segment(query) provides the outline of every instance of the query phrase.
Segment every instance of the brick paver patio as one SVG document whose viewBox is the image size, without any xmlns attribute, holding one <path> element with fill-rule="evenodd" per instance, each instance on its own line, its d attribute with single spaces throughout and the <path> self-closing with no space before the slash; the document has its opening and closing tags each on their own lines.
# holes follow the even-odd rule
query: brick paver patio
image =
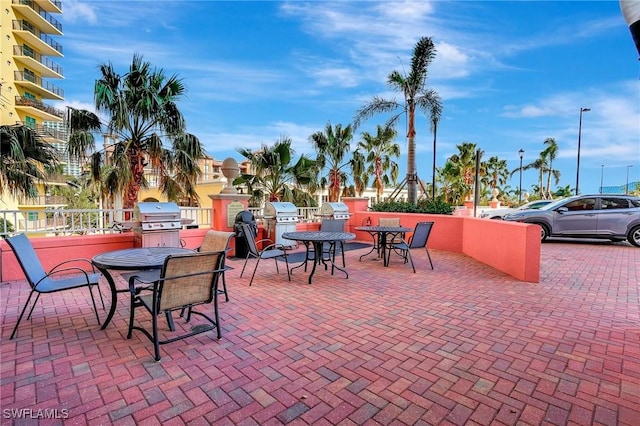
<svg viewBox="0 0 640 426">
<path fill-rule="evenodd" d="M 640 425 L 640 250 L 624 244 L 550 242 L 542 246 L 540 284 L 523 283 L 459 254 L 431 250 L 435 269 L 430 271 L 425 253 L 415 252 L 416 275 L 396 257 L 387 269 L 379 261 L 357 260 L 364 250 L 347 251 L 348 280 L 318 270 L 312 285 L 305 284 L 307 275 L 297 268 L 289 283 L 284 272 L 276 276 L 273 262 L 266 261 L 249 288 L 249 275 L 239 279 L 242 261 L 228 261 L 235 269 L 226 275 L 231 301 L 220 303 L 223 338 L 207 333 L 161 347 L 162 361 L 154 363 L 152 345 L 139 331 L 127 341 L 128 301 L 122 294 L 114 320 L 104 332 L 98 327 L 85 291 L 42 296 L 30 321 L 23 322 L 14 341 L 7 340 L 29 291 L 25 283 L 0 284 L 2 305 L 1 382 L 2 424 L 35 424 L 35 419 L 15 420 L 10 417 L 56 415 L 69 418 L 48 421 L 41 424 L 201 424 L 276 425 L 280 424 L 533 425 Z"/>
</svg>

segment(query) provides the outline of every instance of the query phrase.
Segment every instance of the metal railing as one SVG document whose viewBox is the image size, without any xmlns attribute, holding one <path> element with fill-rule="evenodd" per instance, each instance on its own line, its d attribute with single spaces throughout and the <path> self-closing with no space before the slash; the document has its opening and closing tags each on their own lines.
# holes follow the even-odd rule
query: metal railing
<svg viewBox="0 0 640 426">
<path fill-rule="evenodd" d="M 59 31 L 62 32 L 62 24 L 57 20 L 49 13 L 32 0 L 13 0 L 12 3 L 14 4 L 18 4 L 27 6 L 34 10 L 41 18 L 45 20 Z"/>
<path fill-rule="evenodd" d="M 25 71 L 14 71 L 14 77 L 15 81 L 25 81 L 30 82 L 43 88 L 44 89 L 61 97 L 64 97 L 64 91 L 60 88 L 47 81 L 36 75 L 24 72 Z"/>
<path fill-rule="evenodd" d="M 22 233 L 49 236 L 103 234 L 119 233 L 128 231 L 127 220 L 133 216 L 133 209 L 77 209 L 55 208 L 38 209 L 6 210 L 0 211 L 0 238 Z M 181 218 L 194 220 L 185 227 L 193 227 L 206 228 L 211 226 L 212 220 L 212 208 L 202 208 L 180 207 Z"/>
<path fill-rule="evenodd" d="M 19 31 L 21 30 L 30 32 L 43 42 L 49 46 L 62 55 L 63 53 L 63 47 L 57 42 L 52 38 L 35 27 L 34 25 L 27 21 L 23 20 L 13 20 L 13 29 Z"/>
<path fill-rule="evenodd" d="M 58 109 L 45 104 L 42 102 L 21 96 L 15 96 L 15 106 L 25 106 L 32 107 L 38 109 L 47 113 L 58 117 L 64 120 L 65 116 L 64 111 Z M 44 127 L 41 129 L 44 130 Z M 40 130 L 39 128 L 36 129 Z"/>
<path fill-rule="evenodd" d="M 13 45 L 13 51 L 14 55 L 19 56 L 24 56 L 29 57 L 38 62 L 47 68 L 58 74 L 63 75 L 63 68 L 59 65 L 40 53 L 34 50 L 23 45 Z"/>
</svg>

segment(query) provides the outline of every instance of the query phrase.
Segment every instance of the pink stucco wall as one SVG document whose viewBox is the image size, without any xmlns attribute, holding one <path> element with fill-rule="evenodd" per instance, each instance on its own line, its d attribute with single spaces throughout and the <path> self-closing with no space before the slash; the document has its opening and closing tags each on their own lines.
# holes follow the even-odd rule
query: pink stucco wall
<svg viewBox="0 0 640 426">
<path fill-rule="evenodd" d="M 413 228 L 418 221 L 431 221 L 435 222 L 428 244 L 429 248 L 446 251 L 459 252 L 523 281 L 537 283 L 540 277 L 540 235 L 538 226 L 461 216 L 382 213 L 367 211 L 365 202 L 359 199 L 343 200 L 350 208 L 352 215 L 347 225 L 348 231 L 356 233 L 356 241 L 371 242 L 370 234 L 354 230 L 368 221 L 373 225 L 377 224 L 380 217 L 399 217 L 403 226 Z M 32 242 L 45 268 L 48 269 L 66 259 L 79 257 L 90 258 L 97 254 L 113 250 L 133 247 L 133 233 L 108 235 L 33 238 Z M 15 257 L 6 242 L 0 240 L 0 281 L 19 280 L 25 278 Z M 207 229 L 181 230 L 180 237 L 187 248 L 198 248 Z M 299 224 L 301 229 L 316 229 L 318 224 Z"/>
</svg>

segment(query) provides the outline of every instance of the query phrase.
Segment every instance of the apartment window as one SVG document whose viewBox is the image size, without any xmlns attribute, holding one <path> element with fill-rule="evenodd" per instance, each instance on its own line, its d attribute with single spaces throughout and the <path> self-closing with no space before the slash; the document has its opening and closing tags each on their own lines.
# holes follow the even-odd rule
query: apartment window
<svg viewBox="0 0 640 426">
<path fill-rule="evenodd" d="M 36 81 L 36 76 L 34 72 L 26 68 L 24 70 L 24 79 L 33 83 L 37 82 Z"/>
<path fill-rule="evenodd" d="M 35 129 L 36 129 L 36 119 L 32 117 L 26 116 L 25 119 L 25 125 L 30 128 Z"/>
<path fill-rule="evenodd" d="M 28 221 L 33 222 L 38 221 L 38 213 L 36 212 L 26 212 L 28 213 L 27 218 Z"/>
<path fill-rule="evenodd" d="M 36 97 L 32 94 L 33 93 L 25 92 L 23 96 L 24 98 L 29 100 L 36 101 Z"/>
<path fill-rule="evenodd" d="M 32 58 L 35 58 L 35 54 L 34 49 L 29 46 L 25 44 L 22 47 L 23 54 L 24 56 L 28 56 Z"/>
</svg>

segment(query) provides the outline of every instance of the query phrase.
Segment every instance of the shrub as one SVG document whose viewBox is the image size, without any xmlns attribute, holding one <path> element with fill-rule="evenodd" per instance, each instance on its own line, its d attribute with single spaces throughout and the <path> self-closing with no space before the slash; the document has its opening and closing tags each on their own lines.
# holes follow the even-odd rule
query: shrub
<svg viewBox="0 0 640 426">
<path fill-rule="evenodd" d="M 420 200 L 416 204 L 405 202 L 391 201 L 381 202 L 376 204 L 371 207 L 371 211 L 382 212 L 414 213 L 439 214 L 451 215 L 455 207 L 450 204 L 440 200 Z"/>
<path fill-rule="evenodd" d="M 0 235 L 3 239 L 9 236 L 9 234 L 15 231 L 13 224 L 9 221 L 4 219 L 5 218 L 0 218 Z"/>
</svg>

